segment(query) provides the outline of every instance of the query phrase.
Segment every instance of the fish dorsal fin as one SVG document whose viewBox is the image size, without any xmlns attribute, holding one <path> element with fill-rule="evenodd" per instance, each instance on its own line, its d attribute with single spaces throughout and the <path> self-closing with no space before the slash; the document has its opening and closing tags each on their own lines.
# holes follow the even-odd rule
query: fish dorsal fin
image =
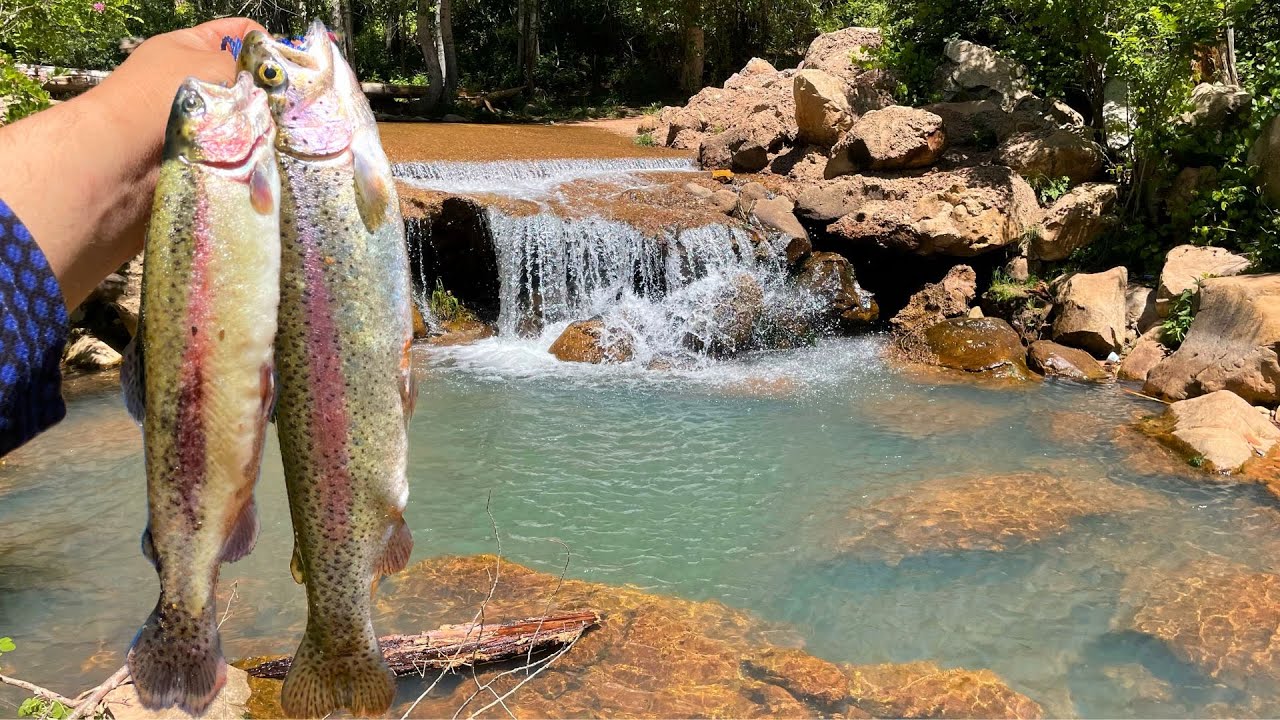
<svg viewBox="0 0 1280 720">
<path fill-rule="evenodd" d="M 412 533 L 401 516 L 392 529 L 381 556 L 377 564 L 374 577 L 375 581 L 381 576 L 391 575 L 400 572 L 407 566 L 413 547 Z"/>
<path fill-rule="evenodd" d="M 142 426 L 145 415 L 145 379 L 143 362 L 142 331 L 142 322 L 140 318 L 137 334 L 126 347 L 123 357 L 120 372 L 121 391 L 126 409 L 135 422 Z"/>
<path fill-rule="evenodd" d="M 358 210 L 367 229 L 372 232 L 388 221 L 392 192 L 385 161 L 365 142 L 357 142 L 352 144 L 355 190 Z"/>
</svg>

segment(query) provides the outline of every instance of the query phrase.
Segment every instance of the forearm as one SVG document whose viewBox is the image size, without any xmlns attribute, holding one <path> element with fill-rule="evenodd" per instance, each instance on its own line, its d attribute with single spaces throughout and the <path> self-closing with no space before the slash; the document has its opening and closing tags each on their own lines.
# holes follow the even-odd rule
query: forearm
<svg viewBox="0 0 1280 720">
<path fill-rule="evenodd" d="M 121 114 L 127 112 L 128 88 L 113 86 L 109 79 L 105 86 L 0 130 L 0 156 L 5 170 L 0 174 L 0 197 L 21 217 L 48 260 L 68 308 L 76 307 L 104 277 L 139 251 L 150 207 L 163 134 Z M 122 133 L 120 128 L 133 128 L 138 132 Z"/>
</svg>

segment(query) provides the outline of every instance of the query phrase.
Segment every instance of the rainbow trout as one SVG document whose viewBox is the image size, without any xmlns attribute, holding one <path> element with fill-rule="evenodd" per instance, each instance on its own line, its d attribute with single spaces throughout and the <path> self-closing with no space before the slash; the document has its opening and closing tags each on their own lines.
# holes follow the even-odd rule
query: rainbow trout
<svg viewBox="0 0 1280 720">
<path fill-rule="evenodd" d="M 408 357 L 412 339 L 409 268 L 398 199 L 373 116 L 355 78 L 321 23 L 315 22 L 298 48 L 287 46 L 257 31 L 245 37 L 238 62 L 266 92 L 278 129 L 276 144 L 282 187 L 281 299 L 276 350 L 279 369 L 279 395 L 276 418 L 294 531 L 293 575 L 306 589 L 308 612 L 306 629 L 282 688 L 282 707 L 292 717 L 320 717 L 343 707 L 359 716 L 384 715 L 394 698 L 394 677 L 384 662 L 371 619 L 372 596 L 379 578 L 405 568 L 413 542 L 402 515 L 407 501 L 407 425 L 416 396 Z"/>
<path fill-rule="evenodd" d="M 172 107 L 146 244 L 139 330 L 121 371 L 127 406 L 143 428 L 148 500 L 148 525 L 142 540 L 143 552 L 159 574 L 161 590 L 157 605 L 137 635 L 128 656 L 129 671 L 144 705 L 156 709 L 177 705 L 190 713 L 201 713 L 221 689 L 226 675 L 215 614 L 215 589 L 221 563 L 237 560 L 251 552 L 259 528 L 253 499 L 273 391 L 273 347 L 279 291 L 279 177 L 273 154 L 275 131 L 264 94 L 243 72 L 230 88 L 187 79 L 178 90 Z"/>
</svg>

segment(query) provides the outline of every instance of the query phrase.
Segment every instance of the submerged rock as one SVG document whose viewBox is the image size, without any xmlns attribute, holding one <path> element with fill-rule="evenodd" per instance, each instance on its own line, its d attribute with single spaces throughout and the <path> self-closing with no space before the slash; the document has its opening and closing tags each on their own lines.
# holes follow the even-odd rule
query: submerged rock
<svg viewBox="0 0 1280 720">
<path fill-rule="evenodd" d="M 1008 687 L 997 675 L 989 670 L 944 669 L 931 662 L 921 661 L 911 663 L 847 667 L 851 678 L 850 691 L 857 706 L 875 717 L 908 718 L 1041 718 L 1044 711 L 1038 703 Z"/>
<path fill-rule="evenodd" d="M 1238 472 L 1248 460 L 1265 455 L 1280 442 L 1280 428 L 1238 396 L 1224 389 L 1196 398 L 1179 401 L 1170 405 L 1166 413 L 1172 439 L 1193 456 L 1199 457 L 1213 469 L 1226 473 Z"/>
<path fill-rule="evenodd" d="M 1026 353 L 1019 336 L 1005 321 L 995 318 L 954 318 L 937 323 L 925 330 L 923 336 L 933 364 L 952 369 L 994 377 L 1017 379 L 1034 379 L 1025 362 Z"/>
<path fill-rule="evenodd" d="M 758 280 L 750 274 L 741 273 L 715 288 L 704 301 L 709 312 L 695 319 L 692 330 L 685 336 L 684 345 L 694 351 L 718 357 L 727 357 L 752 349 L 756 327 L 764 312 L 764 292 Z"/>
<path fill-rule="evenodd" d="M 1100 479 L 1079 479 L 1039 473 L 1019 473 L 1006 475 L 938 478 L 904 488 L 902 492 L 848 512 L 849 530 L 839 543 L 845 552 L 882 558 L 890 562 L 928 553 L 970 551 L 1005 551 L 1059 535 L 1084 518 L 1149 509 L 1160 506 L 1160 497 L 1150 492 Z"/>
<path fill-rule="evenodd" d="M 574 322 L 568 325 L 547 351 L 563 362 L 577 362 L 598 364 L 609 363 L 621 363 L 631 361 L 633 354 L 633 345 L 630 336 L 620 334 L 605 327 L 604 322 L 598 318 Z"/>
<path fill-rule="evenodd" d="M 1144 386 L 1144 392 L 1176 400 L 1225 389 L 1234 392 L 1250 403 L 1271 406 L 1280 403 L 1280 274 L 1216 278 L 1206 281 L 1200 292 L 1200 308 L 1181 347 L 1151 370 Z"/>
<path fill-rule="evenodd" d="M 1029 348 L 1029 364 L 1031 368 L 1047 375 L 1083 382 L 1103 382 L 1110 379 L 1110 375 L 1094 358 L 1084 351 L 1063 346 L 1050 341 L 1039 340 L 1032 343 Z"/>
<path fill-rule="evenodd" d="M 1113 623 L 1117 628 L 1142 633 L 1163 642 L 1177 659 L 1190 664 L 1210 677 L 1240 689 L 1247 689 L 1259 682 L 1273 684 L 1280 681 L 1280 576 L 1210 560 L 1184 566 L 1170 576 L 1158 578 L 1153 582 L 1146 576 L 1126 587 L 1126 597 L 1135 607 L 1133 613 Z"/>
</svg>

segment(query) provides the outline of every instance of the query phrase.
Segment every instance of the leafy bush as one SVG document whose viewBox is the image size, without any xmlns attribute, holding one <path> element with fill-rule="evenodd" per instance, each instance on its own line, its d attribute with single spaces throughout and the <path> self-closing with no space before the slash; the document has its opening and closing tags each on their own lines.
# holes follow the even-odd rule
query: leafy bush
<svg viewBox="0 0 1280 720">
<path fill-rule="evenodd" d="M 1163 322 L 1161 328 L 1161 338 L 1163 343 L 1173 349 L 1178 348 L 1184 340 L 1194 319 L 1200 281 L 1198 280 L 1195 287 L 1186 289 L 1176 297 L 1171 305 L 1168 317 Z"/>
<path fill-rule="evenodd" d="M 634 143 L 639 146 L 644 147 L 653 147 L 657 145 L 657 142 L 652 133 L 643 133 L 638 135 L 634 139 Z"/>
<path fill-rule="evenodd" d="M 474 315 L 461 304 L 460 300 L 453 295 L 449 290 L 445 289 L 441 280 L 438 277 L 428 303 L 428 308 L 433 317 L 440 322 L 467 321 L 474 319 Z"/>
<path fill-rule="evenodd" d="M 0 125 L 11 123 L 47 107 L 50 101 L 48 93 L 35 81 L 13 66 L 12 59 L 0 52 L 0 107 L 3 107 L 3 115 L 0 115 Z"/>
<path fill-rule="evenodd" d="M 1071 189 L 1071 177 L 1064 176 L 1056 178 L 1049 178 L 1041 176 L 1029 178 L 1029 183 L 1036 193 L 1041 205 L 1048 206 L 1062 197 Z"/>
</svg>

